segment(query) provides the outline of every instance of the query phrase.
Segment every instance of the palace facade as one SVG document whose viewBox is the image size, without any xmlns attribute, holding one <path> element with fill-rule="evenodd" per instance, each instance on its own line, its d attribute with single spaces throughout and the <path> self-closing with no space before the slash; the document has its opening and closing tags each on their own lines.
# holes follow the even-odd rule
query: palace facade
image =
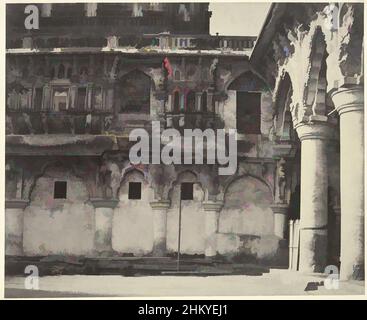
<svg viewBox="0 0 367 320">
<path fill-rule="evenodd" d="M 206 3 L 94 4 L 39 4 L 39 29 L 25 29 L 25 4 L 7 4 L 6 111 L 6 257 L 11 263 L 31 259 L 37 261 L 54 256 L 97 259 L 133 257 L 175 257 L 179 251 L 182 256 L 256 263 L 284 267 L 288 266 L 289 220 L 300 220 L 299 271 L 322 272 L 327 265 L 340 266 L 344 278 L 362 278 L 364 265 L 363 94 L 363 5 L 347 3 L 333 9 L 338 11 L 339 24 L 327 23 L 334 12 L 325 4 L 273 4 L 259 37 L 209 35 L 210 12 Z M 152 121 L 159 121 L 162 129 L 173 128 L 182 133 L 184 129 L 237 129 L 238 166 L 235 174 L 230 176 L 218 175 L 219 164 L 188 165 L 132 164 L 129 160 L 129 133 L 136 128 L 151 130 Z"/>
</svg>

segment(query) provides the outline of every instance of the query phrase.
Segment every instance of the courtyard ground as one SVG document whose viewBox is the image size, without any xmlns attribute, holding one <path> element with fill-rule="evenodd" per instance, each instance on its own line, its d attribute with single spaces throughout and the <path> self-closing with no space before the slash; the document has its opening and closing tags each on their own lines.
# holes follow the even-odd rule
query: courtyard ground
<svg viewBox="0 0 367 320">
<path fill-rule="evenodd" d="M 112 275 L 95 276 L 79 275 L 47 276 L 39 277 L 39 290 L 26 290 L 24 284 L 25 277 L 5 277 L 5 298 L 14 298 L 81 297 L 167 297 L 207 296 L 211 297 L 220 296 L 281 296 L 288 295 L 295 296 L 300 295 L 304 296 L 325 295 L 365 295 L 364 281 L 357 281 L 339 282 L 339 289 L 327 289 L 324 285 L 325 276 L 320 274 L 305 275 L 287 270 L 275 269 L 270 269 L 270 272 L 259 276 L 239 275 L 205 276 L 176 275 L 154 276 L 136 276 L 132 277 Z"/>
</svg>

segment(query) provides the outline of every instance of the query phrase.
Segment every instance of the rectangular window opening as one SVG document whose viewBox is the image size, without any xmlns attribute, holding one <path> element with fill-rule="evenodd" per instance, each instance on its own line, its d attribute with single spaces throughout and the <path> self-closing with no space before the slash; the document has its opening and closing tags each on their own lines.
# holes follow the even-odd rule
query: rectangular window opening
<svg viewBox="0 0 367 320">
<path fill-rule="evenodd" d="M 85 109 L 86 95 L 86 88 L 84 87 L 80 87 L 79 89 L 78 87 L 77 104 L 77 109 L 79 110 L 83 110 Z"/>
<path fill-rule="evenodd" d="M 66 199 L 67 193 L 67 182 L 65 181 L 55 181 L 54 186 L 54 199 Z"/>
<path fill-rule="evenodd" d="M 34 110 L 38 110 L 37 111 L 42 109 L 43 90 L 43 88 L 35 88 L 35 92 L 34 105 Z"/>
<path fill-rule="evenodd" d="M 261 133 L 260 127 L 261 123 L 261 92 L 245 92 L 237 91 L 236 111 L 237 129 L 238 133 L 257 134 Z"/>
<path fill-rule="evenodd" d="M 181 200 L 193 200 L 193 183 L 181 183 Z"/>
<path fill-rule="evenodd" d="M 129 190 L 128 199 L 132 199 L 136 200 L 141 199 L 141 182 L 129 182 Z"/>
</svg>

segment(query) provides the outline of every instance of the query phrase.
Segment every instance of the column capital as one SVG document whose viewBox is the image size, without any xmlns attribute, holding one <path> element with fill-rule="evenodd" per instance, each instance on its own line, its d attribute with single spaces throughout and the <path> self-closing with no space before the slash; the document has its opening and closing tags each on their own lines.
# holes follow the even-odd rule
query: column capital
<svg viewBox="0 0 367 320">
<path fill-rule="evenodd" d="M 270 206 L 274 214 L 280 214 L 287 215 L 288 209 L 288 204 L 284 203 L 275 203 L 277 204 L 273 204 Z"/>
<path fill-rule="evenodd" d="M 340 88 L 332 93 L 331 96 L 336 109 L 340 115 L 347 112 L 358 111 L 363 111 L 364 107 L 364 94 L 362 86 L 354 86 L 356 87 L 344 88 Z"/>
<path fill-rule="evenodd" d="M 212 211 L 219 212 L 222 208 L 224 203 L 222 202 L 224 201 L 206 201 L 204 202 L 203 203 L 204 211 Z"/>
<path fill-rule="evenodd" d="M 275 144 L 273 147 L 273 159 L 274 157 L 277 161 L 278 160 L 282 158 L 292 158 L 295 156 L 297 147 L 296 146 L 294 143 L 280 144 L 282 143 L 278 144 Z"/>
<path fill-rule="evenodd" d="M 19 199 L 12 199 L 10 200 L 6 200 L 5 203 L 5 208 L 13 209 L 17 208 L 21 209 L 25 209 L 25 207 L 29 204 L 29 200 Z"/>
<path fill-rule="evenodd" d="M 321 122 L 317 121 L 319 122 L 299 123 L 295 128 L 299 137 L 300 141 L 313 139 L 322 140 L 332 139 L 335 134 L 335 128 L 329 123 L 325 122 Z"/>
<path fill-rule="evenodd" d="M 169 200 L 156 200 L 158 201 L 154 201 L 150 202 L 151 208 L 154 210 L 166 210 L 170 208 L 170 204 L 171 204 Z"/>
<path fill-rule="evenodd" d="M 114 209 L 117 205 L 119 201 L 118 199 L 109 199 L 97 198 L 94 198 L 90 199 L 90 201 L 96 209 L 97 208 L 110 208 Z"/>
</svg>

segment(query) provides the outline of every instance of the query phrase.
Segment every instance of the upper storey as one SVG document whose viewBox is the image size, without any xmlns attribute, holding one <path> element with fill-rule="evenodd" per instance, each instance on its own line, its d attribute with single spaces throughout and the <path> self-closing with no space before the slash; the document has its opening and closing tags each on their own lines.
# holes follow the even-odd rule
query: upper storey
<svg viewBox="0 0 367 320">
<path fill-rule="evenodd" d="M 112 45 L 108 39 L 113 38 L 115 47 L 133 47 L 137 49 L 150 47 L 168 49 L 203 49 L 207 50 L 220 48 L 229 50 L 242 51 L 252 49 L 256 37 L 236 37 L 210 36 L 209 27 L 211 13 L 208 9 L 208 3 L 84 3 L 48 4 L 37 4 L 39 19 L 39 28 L 27 30 L 24 23 L 26 18 L 31 13 L 25 13 L 26 4 L 13 4 L 7 5 L 7 16 L 6 20 L 7 30 L 7 49 L 23 48 L 40 49 L 51 48 L 104 47 Z"/>
<path fill-rule="evenodd" d="M 57 3 L 53 4 L 37 4 L 40 15 L 40 29 L 35 32 L 41 34 L 65 35 L 65 31 L 70 32 L 77 30 L 80 35 L 85 36 L 89 35 L 93 36 L 96 32 L 100 35 L 106 35 L 110 32 L 116 32 L 120 35 L 133 34 L 142 34 L 146 33 L 170 31 L 176 33 L 205 34 L 209 34 L 209 22 L 211 13 L 208 9 L 208 3 L 97 3 Z M 27 4 L 7 5 L 7 26 L 17 33 L 22 33 L 22 27 L 25 15 L 24 10 Z"/>
</svg>

